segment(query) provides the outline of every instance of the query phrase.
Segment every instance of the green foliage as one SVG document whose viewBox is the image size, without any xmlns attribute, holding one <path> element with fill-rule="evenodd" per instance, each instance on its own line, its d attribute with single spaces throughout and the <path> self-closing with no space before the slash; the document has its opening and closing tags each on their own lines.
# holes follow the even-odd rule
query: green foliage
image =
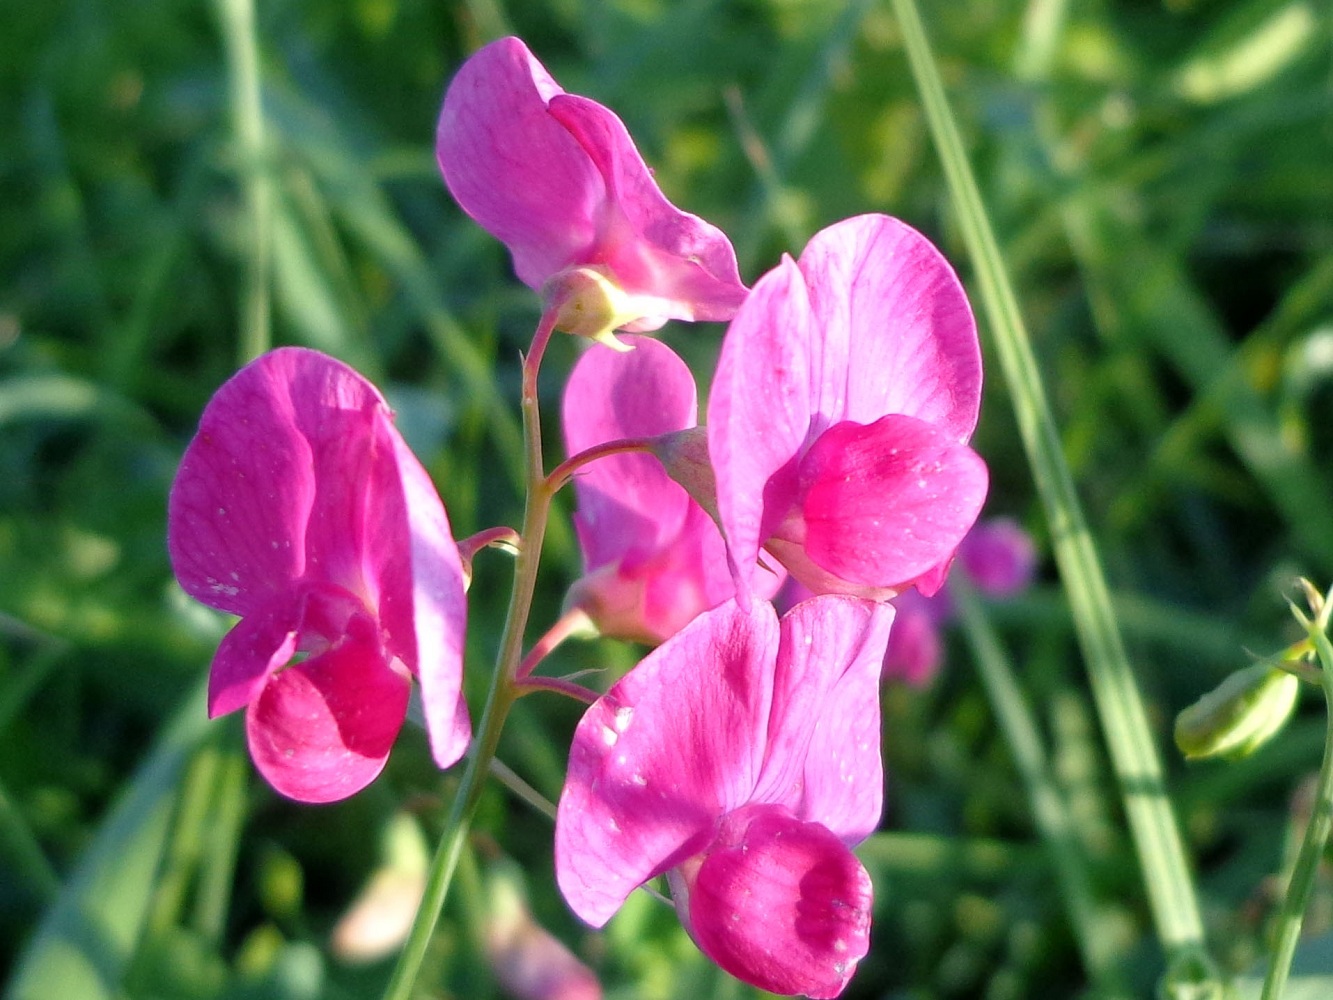
<svg viewBox="0 0 1333 1000">
<path fill-rule="evenodd" d="M 278 800 L 249 770 L 235 720 L 206 722 L 197 692 L 226 621 L 186 600 L 172 582 L 164 548 L 165 490 L 207 397 L 237 367 L 249 239 L 243 185 L 258 174 L 272 187 L 272 313 L 276 341 L 320 347 L 356 365 L 385 387 L 462 534 L 520 520 L 517 362 L 538 314 L 500 247 L 451 204 L 432 161 L 433 124 L 446 80 L 468 50 L 502 31 L 520 32 L 562 83 L 618 109 L 672 198 L 732 233 L 750 280 L 824 224 L 857 211 L 890 211 L 929 233 L 971 278 L 890 6 L 862 0 L 610 0 L 514 4 L 393 0 L 258 4 L 256 36 L 263 89 L 264 156 L 247 160 L 235 142 L 220 4 L 67 1 L 8 6 L 0 18 L 0 887 L 0 979 L 7 997 L 353 998 L 378 994 L 389 965 L 344 963 L 329 950 L 329 933 L 379 865 L 383 828 L 406 811 L 434 838 L 457 780 L 432 768 L 421 732 L 408 727 L 383 778 L 352 802 L 313 809 Z M 1333 363 L 1333 119 L 1327 6 L 1305 0 L 1117 2 L 934 0 L 923 11 L 1034 345 L 1162 746 L 1174 714 L 1245 661 L 1294 640 L 1283 602 L 1295 577 L 1333 578 Z M 863 852 L 878 892 L 875 944 L 849 996 L 1079 996 L 1087 981 L 1077 940 L 1007 745 L 960 642 L 944 675 L 927 691 L 886 690 L 887 818 Z M 1147 995 L 1163 970 L 1066 609 L 1051 571 L 1034 594 L 989 610 L 1043 731 L 1051 772 L 1068 805 L 1107 951 L 1135 995 Z M 1169 761 L 1167 782 L 1196 862 L 1212 946 L 1231 972 L 1253 966 L 1306 816 L 1297 789 L 1317 765 L 1323 724 L 1302 715 L 1270 743 L 1237 765 Z M 532 913 L 595 967 L 612 997 L 747 996 L 696 954 L 668 908 L 640 892 L 602 934 L 577 925 L 553 888 L 549 822 L 496 784 L 484 798 L 470 849 L 483 859 L 500 849 L 521 864 Z M 499 757 L 548 799 L 557 796 L 577 706 L 537 694 L 516 706 Z M 458 892 L 427 955 L 423 995 L 498 996 L 482 947 L 485 908 Z M 1051 549 L 999 374 L 992 375 L 977 444 L 993 468 L 991 511 L 1015 514 Z M 481 555 L 471 596 L 468 692 L 478 699 L 498 640 L 510 564 L 495 552 Z M 532 633 L 554 618 L 577 559 L 567 521 L 554 519 Z M 548 669 L 625 671 L 638 651 L 601 641 L 562 648 Z M 1320 991 L 1333 969 L 1325 936 L 1299 955 L 1291 986 Z M 719 331 L 678 329 L 664 334 L 707 377 Z M 550 418 L 574 344 L 553 344 L 542 388 Z M 1333 882 L 1323 873 L 1307 925 L 1333 927 Z"/>
</svg>

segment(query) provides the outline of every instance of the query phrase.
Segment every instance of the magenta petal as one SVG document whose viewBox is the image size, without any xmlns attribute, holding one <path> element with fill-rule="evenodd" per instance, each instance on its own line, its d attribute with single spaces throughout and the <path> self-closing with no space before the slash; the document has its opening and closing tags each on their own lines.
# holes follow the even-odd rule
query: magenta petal
<svg viewBox="0 0 1333 1000">
<path fill-rule="evenodd" d="M 252 704 L 246 718 L 249 747 L 256 766 L 277 792 L 299 801 L 319 803 L 340 800 L 364 788 L 380 773 L 406 714 L 409 692 L 409 680 L 388 667 L 372 644 L 349 639 L 329 650 L 274 674 Z"/>
<path fill-rule="evenodd" d="M 448 768 L 464 754 L 471 737 L 470 721 L 462 694 L 463 661 L 466 624 L 466 598 L 462 562 L 442 503 L 427 473 L 385 416 L 376 426 L 376 465 L 366 511 L 369 516 L 367 564 L 379 594 L 379 610 L 388 649 L 418 676 L 431 752 L 439 768 Z"/>
<path fill-rule="evenodd" d="M 556 822 L 555 855 L 557 881 L 568 903 L 581 918 L 597 927 L 605 923 L 635 887 L 699 850 L 716 817 L 746 802 L 760 770 L 771 697 L 772 668 L 778 645 L 778 623 L 769 605 L 756 602 L 744 610 L 731 602 L 701 615 L 652 653 L 589 708 L 576 729 Z"/>
<path fill-rule="evenodd" d="M 975 325 L 966 296 L 950 265 L 928 240 L 899 220 L 876 214 L 847 219 L 815 234 L 803 252 L 798 263 L 809 290 L 815 325 L 824 335 L 814 347 L 822 375 L 817 387 L 821 399 L 817 409 L 832 421 L 846 419 L 867 424 L 888 413 L 904 414 L 936 425 L 956 442 L 965 442 L 975 426 L 980 403 L 981 359 Z"/>
<path fill-rule="evenodd" d="M 829 998 L 841 994 L 868 948 L 873 892 L 869 876 L 854 854 L 831 832 L 818 823 L 802 823 L 776 807 L 758 807 L 728 816 L 696 875 L 689 892 L 689 928 L 700 949 L 731 975 L 776 994 Z"/>
<path fill-rule="evenodd" d="M 292 603 L 282 602 L 247 616 L 236 623 L 222 640 L 213 660 L 209 675 L 208 712 L 210 718 L 215 718 L 248 705 L 261 688 L 267 676 L 285 666 L 296 652 L 298 643 L 297 612 Z"/>
<path fill-rule="evenodd" d="M 199 429 L 184 453 L 169 496 L 168 547 L 175 574 L 187 593 L 211 607 L 244 616 L 286 592 L 291 583 L 306 572 L 305 527 L 317 486 L 310 445 L 299 429 L 290 385 L 296 370 L 307 364 L 306 352 L 290 350 L 269 353 L 241 369 L 216 392 L 202 415 Z"/>
<path fill-rule="evenodd" d="M 797 464 L 808 435 L 812 417 L 810 384 L 819 374 L 810 367 L 806 343 L 814 334 L 804 281 L 790 258 L 785 259 L 759 281 L 732 322 L 725 336 L 709 399 L 707 423 L 709 452 L 716 475 L 718 511 L 740 587 L 752 587 L 760 545 L 781 525 L 799 498 Z"/>
<path fill-rule="evenodd" d="M 895 612 L 889 605 L 829 594 L 799 603 L 781 619 L 781 641 L 775 673 L 773 703 L 764 768 L 751 801 L 783 805 L 801 820 L 816 821 L 850 844 L 860 842 L 878 826 L 882 805 L 883 779 L 880 748 L 879 680 Z"/>
<path fill-rule="evenodd" d="M 985 497 L 988 479 L 985 463 L 970 448 L 955 443 L 949 435 L 914 418 L 892 415 L 865 426 L 847 422 L 826 430 L 801 462 L 801 479 L 807 486 L 804 501 L 805 549 L 815 563 L 851 584 L 873 587 L 903 585 L 937 565 L 952 552 L 975 521 Z"/>
<path fill-rule="evenodd" d="M 603 178 L 608 203 L 601 221 L 597 254 L 590 262 L 608 265 L 623 290 L 643 300 L 658 300 L 658 309 L 645 308 L 645 315 L 687 320 L 725 320 L 732 317 L 746 295 L 730 240 L 715 226 L 672 205 L 662 193 L 621 120 L 607 108 L 587 98 L 565 94 L 550 99 L 549 114 L 564 125 L 578 141 Z"/>
<path fill-rule="evenodd" d="M 519 279 L 538 291 L 551 276 L 573 263 L 585 263 L 596 238 L 606 193 L 601 176 L 575 137 L 547 111 L 547 101 L 564 92 L 518 38 L 502 38 L 477 51 L 463 64 L 447 90 L 437 129 L 436 154 L 448 188 L 465 212 L 510 249 Z"/>
</svg>

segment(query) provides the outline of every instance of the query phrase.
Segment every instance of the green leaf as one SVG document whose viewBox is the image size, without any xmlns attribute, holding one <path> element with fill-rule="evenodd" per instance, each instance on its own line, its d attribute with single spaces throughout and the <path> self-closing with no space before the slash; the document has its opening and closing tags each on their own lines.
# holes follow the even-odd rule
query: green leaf
<svg viewBox="0 0 1333 1000">
<path fill-rule="evenodd" d="M 7 1000 L 102 1000 L 121 996 L 120 985 L 134 956 L 155 886 L 156 874 L 168 837 L 180 778 L 188 756 L 206 728 L 205 688 L 201 685 L 179 710 L 156 748 L 140 769 L 21 955 L 5 996 Z"/>
</svg>

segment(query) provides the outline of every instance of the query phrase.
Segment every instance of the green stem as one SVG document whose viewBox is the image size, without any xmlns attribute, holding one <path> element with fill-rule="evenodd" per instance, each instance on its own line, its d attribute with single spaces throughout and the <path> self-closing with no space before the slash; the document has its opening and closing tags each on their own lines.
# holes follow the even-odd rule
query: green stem
<svg viewBox="0 0 1333 1000">
<path fill-rule="evenodd" d="M 1319 864 L 1333 824 L 1333 647 L 1320 624 L 1315 624 L 1309 633 L 1321 663 L 1321 682 L 1329 715 L 1326 727 L 1323 755 L 1312 812 L 1278 919 L 1273 955 L 1262 990 L 1261 1000 L 1278 1000 L 1283 994 Z"/>
<path fill-rule="evenodd" d="M 910 64 L 947 180 L 961 231 L 967 245 L 1000 364 L 1011 389 L 1018 425 L 1050 525 L 1054 548 L 1084 654 L 1093 693 L 1138 854 L 1157 933 L 1168 959 L 1171 983 L 1217 983 L 1213 963 L 1203 950 L 1204 935 L 1199 906 L 1176 820 L 1164 790 L 1161 765 L 1141 695 L 1126 657 L 1099 560 L 1081 509 L 1022 318 L 958 132 L 914 0 L 893 0 Z"/>
<path fill-rule="evenodd" d="M 228 67 L 231 106 L 237 151 L 237 164 L 243 187 L 249 243 L 242 297 L 240 363 L 245 364 L 267 351 L 271 345 L 269 281 L 273 192 L 265 152 L 264 120 L 262 111 L 258 51 L 253 0 L 218 0 L 218 9 L 223 31 Z"/>
<path fill-rule="evenodd" d="M 1038 727 L 1002 647 L 973 590 L 960 573 L 952 575 L 949 591 L 958 609 L 964 630 L 999 724 L 1027 790 L 1034 821 L 1053 862 L 1088 976 L 1101 998 L 1129 996 L 1116 967 L 1112 936 L 1104 933 L 1085 858 L 1076 841 L 1072 817 L 1052 775 Z"/>
<path fill-rule="evenodd" d="M 60 889 L 60 880 L 19 808 L 11 801 L 4 786 L 0 784 L 0 846 L 13 862 L 13 870 L 22 874 L 41 904 L 45 906 L 55 899 Z"/>
<path fill-rule="evenodd" d="M 523 639 L 531 607 L 553 492 L 544 475 L 536 374 L 553 329 L 554 312 L 548 310 L 539 324 L 529 356 L 524 360 L 521 404 L 528 483 L 519 549 L 505 625 L 478 732 L 474 740 L 445 828 L 427 873 L 425 890 L 406 943 L 384 994 L 384 1000 L 408 1000 L 445 901 L 495 754 L 505 719 L 519 693 L 514 680 L 522 657 Z"/>
</svg>

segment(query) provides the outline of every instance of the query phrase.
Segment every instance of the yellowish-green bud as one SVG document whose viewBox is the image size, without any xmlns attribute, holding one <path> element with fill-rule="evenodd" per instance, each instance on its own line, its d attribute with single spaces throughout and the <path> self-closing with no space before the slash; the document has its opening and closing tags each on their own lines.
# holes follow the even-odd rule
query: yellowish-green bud
<svg viewBox="0 0 1333 1000">
<path fill-rule="evenodd" d="M 1290 717 L 1296 705 L 1300 681 L 1291 674 L 1264 664 L 1258 664 L 1233 674 L 1215 689 L 1181 712 L 1176 721 L 1175 738 L 1178 747 L 1189 760 L 1216 757 L 1235 759 L 1247 756 L 1273 736 Z"/>
<path fill-rule="evenodd" d="M 543 286 L 542 295 L 549 308 L 556 309 L 555 329 L 594 340 L 621 352 L 632 349 L 614 336 L 615 330 L 642 318 L 642 309 L 615 282 L 606 268 L 595 264 L 567 269 L 556 274 Z"/>
</svg>

